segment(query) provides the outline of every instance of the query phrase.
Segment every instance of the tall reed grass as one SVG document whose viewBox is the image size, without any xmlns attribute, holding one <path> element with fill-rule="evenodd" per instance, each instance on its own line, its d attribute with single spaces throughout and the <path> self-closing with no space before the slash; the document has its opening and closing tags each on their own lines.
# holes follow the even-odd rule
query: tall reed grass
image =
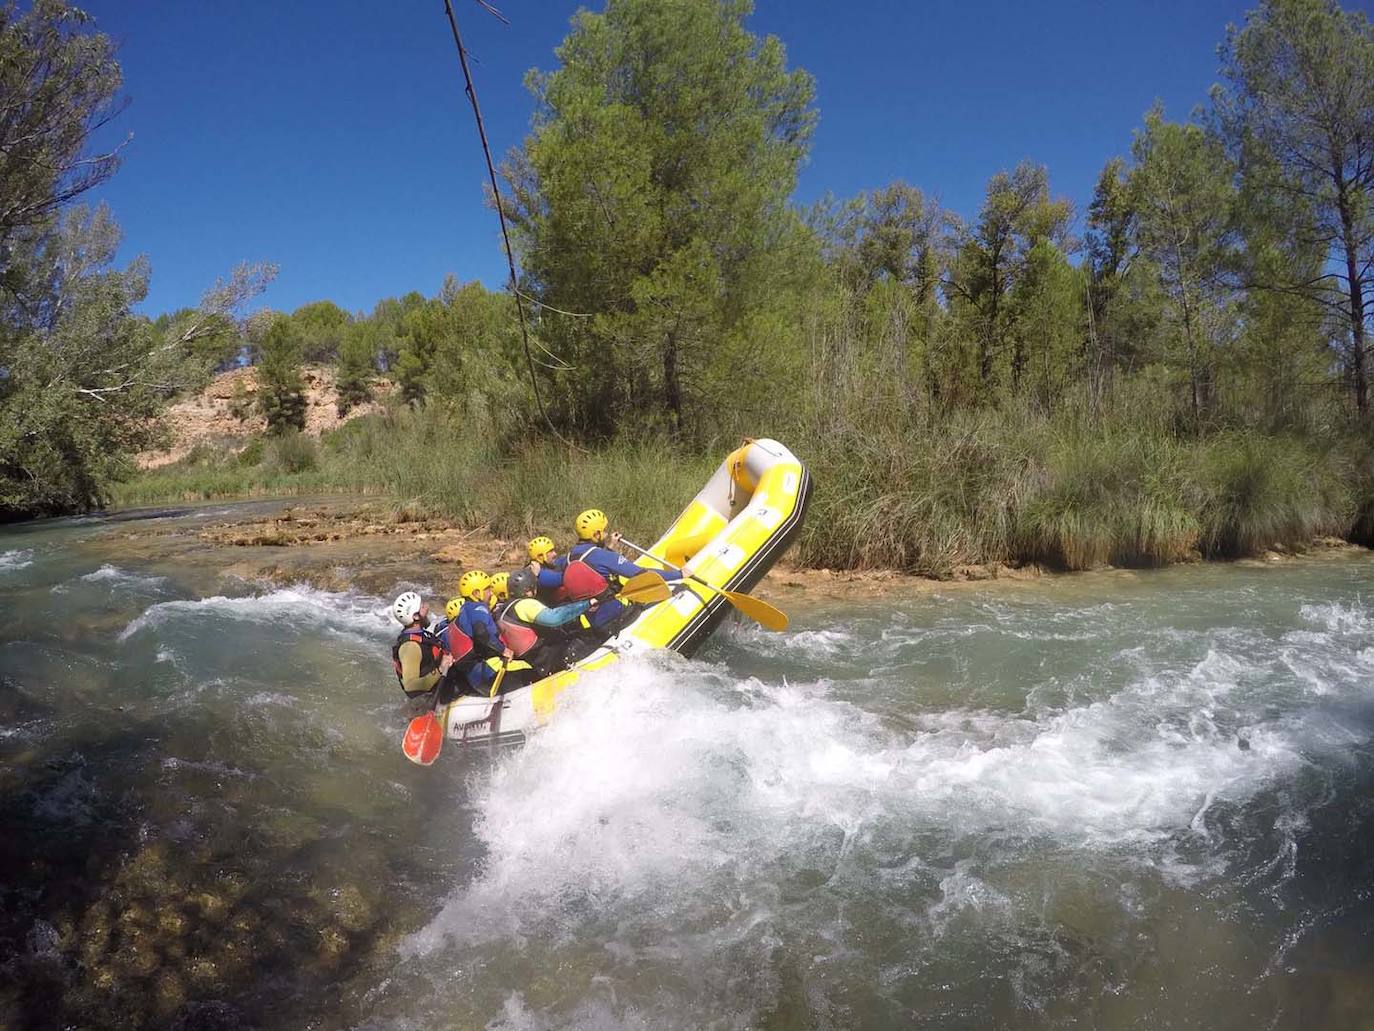
<svg viewBox="0 0 1374 1031">
<path fill-rule="evenodd" d="M 130 505 L 249 496 L 293 495 L 342 491 L 389 496 L 405 509 L 440 515 L 466 527 L 488 525 L 495 533 L 513 536 L 568 529 L 574 514 L 590 506 L 605 509 L 632 540 L 656 539 L 703 484 L 723 456 L 678 455 L 661 439 L 624 440 L 589 454 L 547 440 L 513 447 L 476 437 L 467 426 L 441 412 L 402 409 L 359 418 L 322 437 L 319 443 L 298 435 L 256 440 L 236 455 L 221 446 L 201 446 L 180 463 L 142 473 L 119 487 L 116 504 Z"/>
<path fill-rule="evenodd" d="M 1120 416 L 1089 419 L 1071 411 L 1048 416 L 1026 407 L 954 415 L 934 430 L 913 423 L 904 434 L 890 428 L 833 433 L 812 452 L 818 502 L 801 539 L 800 557 L 805 564 L 853 568 L 893 567 L 942 578 L 963 565 L 1036 562 L 1071 571 L 1104 565 L 1157 566 L 1197 557 L 1227 558 L 1255 554 L 1271 547 L 1302 548 L 1321 535 L 1374 539 L 1374 475 L 1363 493 L 1342 450 L 1295 437 L 1238 430 L 1189 440 L 1159 422 Z"/>
<path fill-rule="evenodd" d="M 1350 437 L 1338 448 L 1297 436 L 1236 429 L 1199 437 L 1182 437 L 1157 412 L 1123 402 L 1108 415 L 1069 405 L 1050 415 L 1028 405 L 956 412 L 937 421 L 889 413 L 861 427 L 830 416 L 823 430 L 798 424 L 789 443 L 811 467 L 816 494 L 797 551 L 803 565 L 845 568 L 895 568 L 943 578 L 970 564 L 1036 562 L 1071 571 L 1103 565 L 1155 566 L 1196 557 L 1234 558 L 1273 547 L 1300 548 L 1323 533 L 1374 542 L 1374 463 L 1365 444 Z M 577 510 L 605 508 L 633 539 L 644 541 L 661 533 L 704 482 L 723 455 L 678 450 L 659 438 L 621 440 L 589 454 L 546 440 L 500 444 L 441 411 L 400 409 L 352 421 L 315 443 L 294 437 L 256 442 L 236 456 L 221 447 L 203 447 L 177 465 L 144 473 L 120 488 L 119 504 L 340 491 L 386 495 L 405 507 L 512 537 L 563 530 Z"/>
</svg>

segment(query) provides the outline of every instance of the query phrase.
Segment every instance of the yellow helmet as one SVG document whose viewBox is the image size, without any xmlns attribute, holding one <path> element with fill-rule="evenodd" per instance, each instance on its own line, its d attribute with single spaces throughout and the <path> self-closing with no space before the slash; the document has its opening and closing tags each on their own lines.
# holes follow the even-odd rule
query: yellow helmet
<svg viewBox="0 0 1374 1031">
<path fill-rule="evenodd" d="M 509 599 L 509 592 L 508 583 L 509 573 L 505 572 L 499 572 L 490 576 L 490 585 L 498 601 L 503 601 Z"/>
<path fill-rule="evenodd" d="M 598 533 L 603 533 L 608 527 L 608 520 L 603 511 L 596 509 L 588 509 L 577 516 L 574 524 L 576 532 L 579 538 L 585 540 L 595 540 Z"/>
<path fill-rule="evenodd" d="M 462 598 L 456 597 L 448 600 L 444 610 L 446 618 L 451 621 L 456 620 L 460 612 L 463 602 Z"/>
<path fill-rule="evenodd" d="M 556 545 L 550 537 L 540 535 L 530 540 L 527 549 L 528 556 L 532 561 L 543 562 L 550 552 L 554 552 Z"/>
<path fill-rule="evenodd" d="M 478 570 L 470 570 L 461 577 L 459 583 L 459 593 L 465 599 L 475 601 L 479 600 L 478 595 L 487 590 L 491 582 L 489 577 L 485 572 Z"/>
</svg>

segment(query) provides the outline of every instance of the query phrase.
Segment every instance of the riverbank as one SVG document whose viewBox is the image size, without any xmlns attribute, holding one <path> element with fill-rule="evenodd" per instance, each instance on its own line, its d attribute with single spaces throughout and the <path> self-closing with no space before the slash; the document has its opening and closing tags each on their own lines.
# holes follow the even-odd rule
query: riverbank
<svg viewBox="0 0 1374 1031">
<path fill-rule="evenodd" d="M 133 562 L 184 564 L 193 559 L 199 568 L 213 569 L 215 576 L 286 587 L 301 585 L 324 591 L 356 590 L 385 597 L 403 585 L 419 587 L 443 597 L 456 592 L 457 577 L 468 568 L 510 569 L 525 562 L 525 539 L 496 535 L 485 527 L 466 528 L 382 499 L 347 496 L 325 496 L 300 499 L 259 499 L 200 509 L 214 514 L 195 522 L 139 519 L 137 510 L 127 511 L 100 536 L 101 548 L 115 546 Z M 842 570 L 806 567 L 791 553 L 773 568 L 753 592 L 777 604 L 908 597 L 978 586 L 1014 586 L 1069 575 L 1042 565 L 969 564 L 955 568 L 947 578 L 937 578 L 893 570 Z M 1335 538 L 1321 537 L 1304 549 L 1271 550 L 1238 563 L 1265 565 L 1368 550 Z M 1102 566 L 1092 574 L 1132 579 L 1141 571 Z"/>
<path fill-rule="evenodd" d="M 896 570 L 946 581 L 973 571 L 1040 565 L 1059 570 L 1161 566 L 1204 558 L 1232 559 L 1306 549 L 1318 537 L 1374 543 L 1374 459 L 1366 438 L 1353 432 L 1324 437 L 1230 429 L 1185 437 L 1147 412 L 1126 408 L 1109 416 L 1012 406 L 966 413 L 946 424 L 850 427 L 780 426 L 774 432 L 806 462 L 815 485 L 811 508 L 792 556 L 800 567 L 852 570 Z M 179 462 L 143 471 L 120 487 L 113 500 L 121 506 L 232 498 L 347 494 L 383 500 L 423 517 L 513 540 L 565 527 L 571 513 L 591 506 L 608 511 L 632 540 L 654 539 L 716 469 L 733 440 L 699 450 L 654 437 L 612 440 L 589 452 L 542 438 L 482 436 L 442 407 L 393 407 L 313 436 L 257 437 L 232 448 L 202 446 Z"/>
</svg>

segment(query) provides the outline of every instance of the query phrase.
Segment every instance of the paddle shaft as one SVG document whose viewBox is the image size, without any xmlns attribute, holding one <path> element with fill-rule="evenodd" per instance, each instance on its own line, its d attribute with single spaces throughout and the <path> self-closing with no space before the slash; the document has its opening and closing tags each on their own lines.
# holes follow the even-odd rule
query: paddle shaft
<svg viewBox="0 0 1374 1031">
<path fill-rule="evenodd" d="M 713 585 L 659 557 L 622 537 L 620 542 L 641 555 L 660 562 L 696 583 L 723 596 L 734 608 L 768 629 L 781 631 L 787 627 L 788 619 L 786 615 L 768 603 L 749 594 L 727 590 Z"/>
<path fill-rule="evenodd" d="M 507 663 L 503 660 L 501 667 L 494 680 L 491 687 L 489 697 L 495 698 L 499 690 L 507 670 Z"/>
</svg>

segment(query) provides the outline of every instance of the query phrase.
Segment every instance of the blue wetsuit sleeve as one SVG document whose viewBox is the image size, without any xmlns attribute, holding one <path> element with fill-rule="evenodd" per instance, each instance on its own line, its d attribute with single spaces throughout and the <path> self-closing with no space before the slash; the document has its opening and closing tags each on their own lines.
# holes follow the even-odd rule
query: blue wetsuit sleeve
<svg viewBox="0 0 1374 1031">
<path fill-rule="evenodd" d="M 541 567 L 538 572 L 537 577 L 537 583 L 539 588 L 544 589 L 554 589 L 562 586 L 563 582 L 563 573 L 561 568 L 557 569 L 550 569 L 546 567 Z"/>
<path fill-rule="evenodd" d="M 584 600 L 570 603 L 556 607 L 546 607 L 534 619 L 535 624 L 541 626 L 560 626 L 575 619 L 589 609 L 590 603 Z"/>
<path fill-rule="evenodd" d="M 603 574 L 612 573 L 624 579 L 628 579 L 636 575 L 649 571 L 658 572 L 666 582 L 675 582 L 681 579 L 681 571 L 670 569 L 652 569 L 648 567 L 639 565 L 631 560 L 623 558 L 609 549 L 599 549 L 606 558 L 602 560 L 604 567 L 595 562 L 591 563 Z"/>
</svg>

